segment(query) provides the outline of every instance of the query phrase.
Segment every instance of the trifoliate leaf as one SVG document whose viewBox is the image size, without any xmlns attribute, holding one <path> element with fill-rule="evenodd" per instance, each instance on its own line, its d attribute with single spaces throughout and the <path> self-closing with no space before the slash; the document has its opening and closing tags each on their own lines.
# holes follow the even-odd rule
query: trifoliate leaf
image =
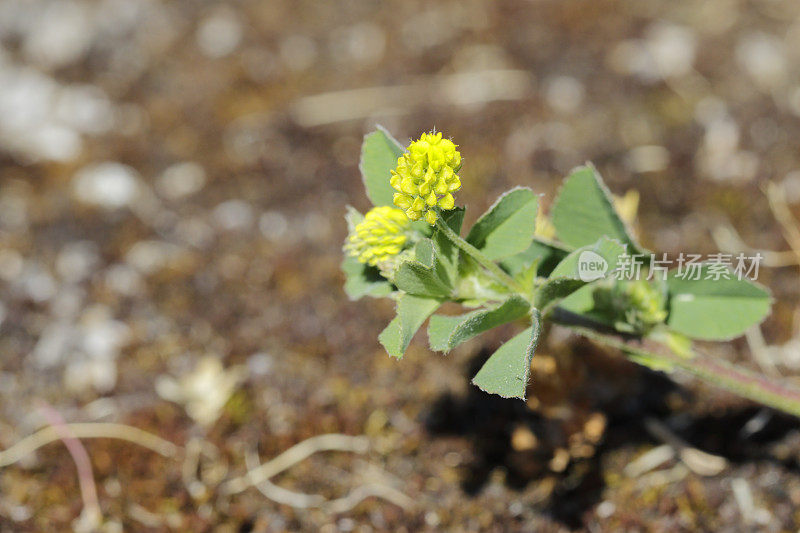
<svg viewBox="0 0 800 533">
<path fill-rule="evenodd" d="M 458 316 L 450 316 L 434 315 L 430 320 L 428 332 L 431 350 L 448 352 L 461 343 L 483 332 L 505 323 L 515 320 L 527 314 L 530 308 L 529 303 L 520 296 L 512 296 L 500 305 L 492 308 L 478 310 Z"/>
<path fill-rule="evenodd" d="M 401 359 L 414 335 L 424 322 L 440 306 L 440 301 L 435 299 L 419 297 L 408 294 L 402 294 L 399 298 L 397 304 L 397 315 L 379 336 L 379 340 L 390 355 Z"/>
<path fill-rule="evenodd" d="M 768 291 L 760 285 L 746 279 L 739 280 L 732 271 L 726 271 L 730 279 L 714 279 L 718 274 L 710 264 L 704 264 L 697 275 L 698 279 L 686 272 L 684 278 L 678 277 L 677 271 L 671 271 L 666 279 L 669 293 L 669 315 L 666 321 L 670 328 L 691 338 L 706 340 L 727 340 L 743 334 L 748 328 L 761 322 L 769 312 L 772 300 Z"/>
<path fill-rule="evenodd" d="M 531 361 L 537 346 L 540 334 L 540 324 L 538 318 L 534 317 L 533 325 L 504 344 L 492 354 L 473 379 L 472 383 L 487 393 L 496 394 L 503 397 L 525 399 L 525 394 L 530 374 Z"/>
<path fill-rule="evenodd" d="M 552 218 L 558 238 L 565 243 L 576 248 L 594 243 L 600 238 L 604 236 L 619 240 L 621 243 L 629 245 L 629 251 L 634 252 L 641 250 L 614 207 L 611 196 L 596 169 L 590 165 L 575 168 L 565 180 L 553 205 Z"/>
<path fill-rule="evenodd" d="M 488 211 L 482 215 L 471 229 L 466 239 L 471 244 L 480 250 L 491 260 L 497 260 L 509 257 L 524 251 L 531 245 L 534 237 L 536 216 L 538 209 L 538 196 L 531 190 L 527 188 L 515 188 L 502 195 Z"/>
</svg>

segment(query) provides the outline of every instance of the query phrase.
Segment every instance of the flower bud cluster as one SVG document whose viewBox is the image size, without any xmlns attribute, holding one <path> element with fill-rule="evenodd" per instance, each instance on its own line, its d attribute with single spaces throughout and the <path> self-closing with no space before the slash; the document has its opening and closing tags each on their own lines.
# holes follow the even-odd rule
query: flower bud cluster
<svg viewBox="0 0 800 533">
<path fill-rule="evenodd" d="M 344 248 L 347 253 L 357 258 L 359 262 L 379 267 L 384 263 L 390 262 L 403 251 L 408 240 L 408 231 L 410 227 L 410 222 L 404 211 L 388 206 L 378 206 L 366 213 L 363 221 L 357 224 L 349 236 Z"/>
<path fill-rule="evenodd" d="M 406 153 L 398 159 L 397 166 L 391 173 L 390 185 L 398 192 L 394 194 L 393 200 L 395 205 L 404 210 L 408 218 L 415 221 L 423 218 L 431 225 L 435 224 L 437 215 L 434 208 L 449 210 L 455 208 L 455 201 L 452 193 L 461 187 L 460 177 L 455 173 L 461 168 L 461 155 L 452 141 L 442 138 L 442 133 L 423 133 L 420 139 L 411 143 Z"/>
</svg>

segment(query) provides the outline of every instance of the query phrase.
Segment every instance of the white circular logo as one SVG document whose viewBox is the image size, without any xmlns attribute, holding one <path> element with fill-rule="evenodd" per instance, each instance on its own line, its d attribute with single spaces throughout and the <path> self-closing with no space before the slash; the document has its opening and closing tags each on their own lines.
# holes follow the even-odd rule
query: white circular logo
<svg viewBox="0 0 800 533">
<path fill-rule="evenodd" d="M 608 270 L 608 262 L 602 256 L 595 252 L 590 250 L 586 250 L 581 252 L 578 258 L 578 275 L 581 280 L 585 282 L 589 282 L 604 278 Z"/>
</svg>

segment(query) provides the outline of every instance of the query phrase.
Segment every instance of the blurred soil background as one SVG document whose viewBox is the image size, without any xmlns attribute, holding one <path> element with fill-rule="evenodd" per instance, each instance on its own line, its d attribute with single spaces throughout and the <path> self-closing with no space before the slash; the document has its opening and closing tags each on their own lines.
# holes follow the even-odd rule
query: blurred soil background
<svg viewBox="0 0 800 533">
<path fill-rule="evenodd" d="M 390 301 L 347 301 L 339 269 L 346 203 L 368 209 L 357 167 L 362 136 L 380 122 L 404 142 L 434 127 L 457 141 L 465 159 L 458 201 L 467 205 L 469 224 L 509 186 L 528 185 L 551 201 L 561 178 L 574 166 L 592 160 L 615 192 L 640 191 L 639 232 L 645 246 L 663 253 L 774 250 L 759 276 L 776 297 L 774 314 L 746 340 L 708 348 L 723 358 L 789 378 L 800 373 L 800 342 L 795 318 L 800 292 L 796 262 L 775 214 L 800 213 L 800 4 L 794 0 L 584 0 L 506 0 L 346 2 L 287 1 L 0 0 L 0 450 L 53 423 L 53 410 L 70 423 L 118 423 L 142 429 L 181 446 L 173 458 L 120 439 L 81 439 L 91 459 L 104 531 L 690 531 L 797 530 L 800 525 L 800 424 L 677 375 L 675 383 L 554 328 L 536 360 L 528 403 L 487 396 L 468 384 L 468 375 L 506 337 L 486 334 L 443 357 L 416 340 L 402 362 L 385 355 L 376 337 L 394 313 Z M 74 461 L 58 440 L 0 469 L 0 532 L 88 529 Z M 336 500 L 336 506 L 262 487 L 225 495 L 225 482 L 301 441 L 327 432 L 366 437 L 370 451 L 316 453 L 270 480 L 281 488 Z M 772 183 L 773 210 L 764 191 Z"/>
</svg>

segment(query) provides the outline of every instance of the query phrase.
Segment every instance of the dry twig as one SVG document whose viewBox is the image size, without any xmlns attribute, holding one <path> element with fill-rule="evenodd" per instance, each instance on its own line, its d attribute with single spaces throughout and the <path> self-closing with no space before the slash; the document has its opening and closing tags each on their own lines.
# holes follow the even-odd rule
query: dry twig
<svg viewBox="0 0 800 533">
<path fill-rule="evenodd" d="M 64 425 L 76 439 L 93 438 L 109 438 L 123 440 L 139 445 L 166 457 L 174 457 L 178 452 L 180 448 L 176 445 L 155 435 L 134 427 L 121 424 L 107 423 L 74 423 Z M 0 467 L 12 464 L 40 448 L 60 438 L 57 430 L 52 426 L 48 426 L 29 436 L 24 438 L 7 449 L 0 452 Z"/>
<path fill-rule="evenodd" d="M 222 494 L 236 494 L 273 477 L 283 471 L 302 461 L 315 453 L 323 451 L 346 451 L 358 453 L 365 453 L 370 445 L 365 437 L 355 437 L 338 434 L 326 434 L 310 438 L 295 445 L 271 460 L 249 471 L 244 475 L 230 480 L 221 486 Z"/>
</svg>

